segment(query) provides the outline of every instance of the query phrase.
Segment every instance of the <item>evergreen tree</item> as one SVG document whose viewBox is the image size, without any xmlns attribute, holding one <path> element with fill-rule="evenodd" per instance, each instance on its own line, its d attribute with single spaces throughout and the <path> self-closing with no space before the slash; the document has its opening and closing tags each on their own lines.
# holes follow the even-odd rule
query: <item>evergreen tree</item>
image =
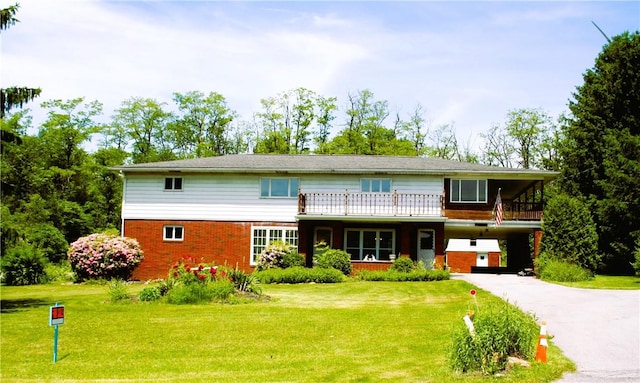
<svg viewBox="0 0 640 383">
<path fill-rule="evenodd" d="M 24 103 L 32 100 L 36 97 L 40 95 L 42 89 L 38 88 L 18 87 L 0 88 L 0 118 L 4 118 L 6 112 L 17 106 L 22 107 Z M 20 5 L 16 4 L 14 5 L 0 10 L 0 31 L 5 30 L 19 21 L 15 16 Z M 8 137 L 4 131 L 3 132 L 2 142 Z"/>
<path fill-rule="evenodd" d="M 626 33 L 611 39 L 597 58 L 594 67 L 584 74 L 584 84 L 578 88 L 569 106 L 572 114 L 564 128 L 565 142 L 561 152 L 565 162 L 562 173 L 562 185 L 564 190 L 572 195 L 585 197 L 596 224 L 599 236 L 599 249 L 605 256 L 606 272 L 632 274 L 634 244 L 640 237 L 640 142 L 640 32 Z"/>
</svg>

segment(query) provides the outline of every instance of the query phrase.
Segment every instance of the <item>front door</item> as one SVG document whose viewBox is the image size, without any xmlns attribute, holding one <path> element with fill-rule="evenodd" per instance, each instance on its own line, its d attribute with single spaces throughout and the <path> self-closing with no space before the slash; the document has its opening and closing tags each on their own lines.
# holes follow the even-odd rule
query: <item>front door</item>
<svg viewBox="0 0 640 383">
<path fill-rule="evenodd" d="M 481 252 L 477 253 L 477 257 L 476 266 L 481 267 L 487 267 L 489 266 L 488 261 L 488 253 L 479 253 Z"/>
<path fill-rule="evenodd" d="M 422 229 L 418 231 L 418 261 L 422 261 L 425 267 L 429 269 L 433 268 L 435 256 L 435 231 L 430 229 Z"/>
</svg>

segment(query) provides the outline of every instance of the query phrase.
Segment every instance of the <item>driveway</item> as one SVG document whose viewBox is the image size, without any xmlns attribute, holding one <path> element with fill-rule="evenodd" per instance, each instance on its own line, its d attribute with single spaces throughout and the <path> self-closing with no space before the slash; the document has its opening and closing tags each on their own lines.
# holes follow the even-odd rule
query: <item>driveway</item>
<svg viewBox="0 0 640 383">
<path fill-rule="evenodd" d="M 516 305 L 526 312 L 532 312 L 541 320 L 546 320 L 549 335 L 553 337 L 553 342 L 572 360 L 577 364 L 577 372 L 573 374 L 566 374 L 559 382 L 640 382 L 640 290 L 601 290 L 570 288 L 541 281 L 531 277 L 519 277 L 515 275 L 453 274 L 451 279 L 461 279 L 506 300 Z M 480 291 L 477 298 L 482 299 Z"/>
</svg>

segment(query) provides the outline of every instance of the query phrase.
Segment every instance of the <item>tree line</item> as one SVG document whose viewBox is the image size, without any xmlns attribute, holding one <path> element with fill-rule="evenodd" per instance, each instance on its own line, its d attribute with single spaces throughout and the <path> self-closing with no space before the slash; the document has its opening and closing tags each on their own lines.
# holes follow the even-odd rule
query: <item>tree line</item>
<svg viewBox="0 0 640 383">
<path fill-rule="evenodd" d="M 453 124 L 431 127 L 424 106 L 416 105 L 406 116 L 390 110 L 388 101 L 378 98 L 368 89 L 347 94 L 346 105 L 338 105 L 336 97 L 327 97 L 305 88 L 294 89 L 260 100 L 260 109 L 248 119 L 241 118 L 220 93 L 195 91 L 174 94 L 170 104 L 150 98 L 131 98 L 122 102 L 106 122 L 99 122 L 103 112 L 101 102 L 82 99 L 44 101 L 41 105 L 47 112 L 46 121 L 34 128 L 29 110 L 20 108 L 22 104 L 38 96 L 39 92 L 23 93 L 23 98 L 3 106 L 0 126 L 2 133 L 0 255 L 21 243 L 28 243 L 42 250 L 52 263 L 63 260 L 69 243 L 86 234 L 120 226 L 122 179 L 109 168 L 126 163 L 139 163 L 247 153 L 396 155 L 433 157 L 506 167 L 560 171 L 556 191 L 579 199 L 588 207 L 597 229 L 597 250 L 603 261 L 599 266 L 611 272 L 630 272 L 633 251 L 640 246 L 640 114 L 640 34 L 636 32 L 617 36 L 604 46 L 593 67 L 584 73 L 584 82 L 572 96 L 567 113 L 554 118 L 541 109 L 531 108 L 508 110 L 503 123 L 490 126 L 480 136 L 481 143 L 477 150 L 458 141 Z M 16 12 L 3 12 L 2 30 L 13 24 L 6 19 Z M 96 150 L 87 150 L 89 140 L 98 140 Z M 1 94 L 9 94 L 13 88 L 6 88 Z"/>
</svg>

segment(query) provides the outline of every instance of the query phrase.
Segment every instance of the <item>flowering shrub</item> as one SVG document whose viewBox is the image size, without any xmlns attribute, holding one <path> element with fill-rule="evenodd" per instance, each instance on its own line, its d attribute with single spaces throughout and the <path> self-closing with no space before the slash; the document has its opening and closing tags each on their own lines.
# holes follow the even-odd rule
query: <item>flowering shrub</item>
<svg viewBox="0 0 640 383">
<path fill-rule="evenodd" d="M 273 268 L 284 268 L 285 264 L 284 259 L 285 259 L 285 255 L 292 252 L 291 246 L 283 242 L 273 242 L 265 247 L 265 248 L 261 253 L 258 260 L 257 269 L 259 271 L 268 269 Z"/>
<path fill-rule="evenodd" d="M 219 301 L 226 301 L 236 292 L 235 282 L 232 277 L 232 273 L 225 268 L 211 265 L 207 265 L 196 261 L 192 256 L 185 256 L 175 263 L 170 270 L 167 281 L 168 290 L 166 292 L 167 302 L 173 304 L 192 304 L 204 302 Z"/>
<path fill-rule="evenodd" d="M 184 256 L 173 265 L 169 273 L 168 278 L 173 284 L 188 284 L 196 282 L 201 283 L 205 283 L 221 279 L 228 279 L 226 270 L 222 268 L 218 271 L 218 266 L 206 266 L 205 264 L 198 262 L 191 256 Z"/>
<path fill-rule="evenodd" d="M 69 248 L 67 254 L 70 263 L 79 280 L 96 279 L 110 279 L 114 278 L 126 280 L 130 278 L 133 271 L 143 259 L 143 253 L 138 243 L 135 239 L 100 233 L 82 237 L 72 243 Z"/>
</svg>

